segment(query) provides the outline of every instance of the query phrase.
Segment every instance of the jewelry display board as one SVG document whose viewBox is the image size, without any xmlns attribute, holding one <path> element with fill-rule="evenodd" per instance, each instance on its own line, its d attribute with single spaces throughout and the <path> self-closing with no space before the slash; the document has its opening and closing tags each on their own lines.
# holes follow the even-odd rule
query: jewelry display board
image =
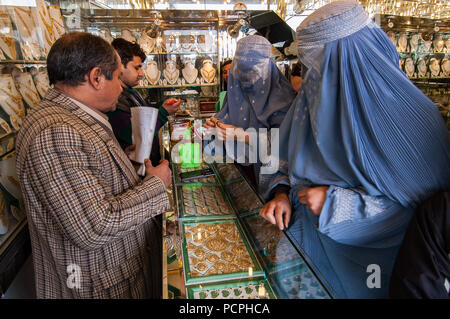
<svg viewBox="0 0 450 319">
<path fill-rule="evenodd" d="M 199 283 L 223 281 L 225 279 L 237 279 L 260 277 L 264 275 L 261 267 L 245 237 L 238 223 L 234 220 L 215 220 L 217 221 L 195 223 L 185 222 L 182 223 L 184 236 L 183 255 L 183 262 L 185 270 L 186 285 L 194 283 Z"/>
<path fill-rule="evenodd" d="M 187 286 L 187 295 L 189 299 L 277 299 L 268 281 L 263 279 L 264 280 L 257 280 L 243 281 L 239 280 L 216 284 L 211 284 L 191 286 Z"/>
<path fill-rule="evenodd" d="M 218 100 L 220 89 L 220 64 L 225 58 L 229 58 L 236 45 L 236 39 L 229 37 L 225 31 L 228 25 L 233 24 L 237 21 L 237 16 L 226 12 L 211 10 L 197 10 L 193 11 L 175 10 L 161 10 L 157 11 L 89 8 L 80 10 L 76 13 L 69 9 L 65 10 L 67 19 L 77 21 L 69 28 L 78 31 L 86 31 L 100 36 L 109 42 L 116 38 L 123 38 L 129 41 L 138 43 L 146 54 L 146 59 L 143 65 L 143 75 L 137 87 L 145 98 L 161 101 L 166 98 L 165 92 L 172 91 L 194 90 L 198 96 L 197 107 L 204 113 L 212 111 L 210 105 Z"/>
<path fill-rule="evenodd" d="M 11 260 L 11 256 L 22 255 L 30 244 L 24 241 L 24 234 L 27 230 L 20 189 L 15 170 L 15 140 L 17 132 L 29 109 L 35 106 L 45 95 L 49 87 L 49 82 L 46 70 L 46 57 L 52 45 L 65 31 L 64 21 L 59 7 L 55 5 L 51 6 L 43 0 L 36 0 L 36 6 L 31 7 L 21 6 L 0 6 L 0 171 L 0 265 L 9 265 L 1 269 L 5 275 L 0 276 L 0 292 L 4 292 L 20 267 L 17 260 Z"/>
<path fill-rule="evenodd" d="M 436 20 L 420 18 L 381 15 L 379 18 L 380 25 L 386 32 L 393 43 L 396 47 L 399 55 L 399 66 L 418 88 L 422 90 L 439 108 L 447 124 L 450 132 L 450 22 L 447 20 Z"/>
</svg>

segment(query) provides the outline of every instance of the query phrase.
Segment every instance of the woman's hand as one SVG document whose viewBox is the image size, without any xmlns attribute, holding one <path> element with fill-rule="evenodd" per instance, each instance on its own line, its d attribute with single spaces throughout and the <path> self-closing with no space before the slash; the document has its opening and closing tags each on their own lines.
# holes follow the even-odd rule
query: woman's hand
<svg viewBox="0 0 450 319">
<path fill-rule="evenodd" d="M 214 117 L 209 118 L 211 119 L 206 120 L 204 124 L 203 125 L 206 129 L 213 128 L 217 125 L 215 124 L 219 121 Z"/>
<path fill-rule="evenodd" d="M 317 187 L 307 188 L 301 190 L 297 192 L 300 202 L 308 207 L 315 216 L 320 216 L 320 214 L 326 198 L 326 193 L 329 187 L 330 186 L 321 186 Z"/>
<path fill-rule="evenodd" d="M 241 128 L 229 124 L 225 124 L 219 121 L 215 124 L 218 130 L 218 137 L 220 140 L 229 141 L 233 141 L 244 142 L 248 144 L 249 144 L 249 135 Z"/>
<path fill-rule="evenodd" d="M 288 227 L 289 222 L 291 214 L 291 207 L 288 195 L 281 193 L 276 195 L 275 195 L 274 199 L 266 203 L 261 210 L 260 213 L 261 216 L 271 223 L 278 226 L 280 230 Z"/>
</svg>

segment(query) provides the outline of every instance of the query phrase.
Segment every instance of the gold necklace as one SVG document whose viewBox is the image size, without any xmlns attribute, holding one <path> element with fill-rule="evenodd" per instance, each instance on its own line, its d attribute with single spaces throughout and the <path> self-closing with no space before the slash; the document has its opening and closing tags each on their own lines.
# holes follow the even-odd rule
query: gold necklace
<svg viewBox="0 0 450 319">
<path fill-rule="evenodd" d="M 13 110 L 13 112 L 14 112 L 22 118 L 24 118 L 25 115 L 23 110 L 19 109 L 16 107 L 10 104 L 10 102 L 6 100 L 5 102 L 9 108 Z"/>
<path fill-rule="evenodd" d="M 25 22 L 23 18 L 17 11 L 18 9 L 24 11 L 25 11 L 26 14 L 30 14 L 31 12 L 18 7 L 13 9 L 17 10 L 16 11 L 16 14 L 19 18 L 24 26 L 28 33 L 29 37 L 32 37 L 32 33 L 29 27 L 26 22 Z"/>
<path fill-rule="evenodd" d="M 39 12 L 41 19 L 41 20 L 44 24 L 46 28 L 51 39 L 55 38 L 54 37 L 53 32 L 53 26 L 47 23 L 45 17 L 44 18 L 45 13 L 43 14 L 40 10 Z M 50 44 L 54 43 L 48 37 L 46 33 L 47 42 Z M 44 9 L 43 10 L 44 12 Z"/>
<path fill-rule="evenodd" d="M 13 101 L 14 102 L 17 104 L 19 104 L 21 100 L 21 97 L 20 96 L 16 96 L 13 94 L 9 92 L 2 88 L 0 88 L 0 90 L 9 96 Z M 9 83 L 8 87 L 9 85 L 8 89 L 11 89 Z"/>
<path fill-rule="evenodd" d="M 40 101 L 40 99 L 36 97 L 35 92 L 33 92 L 33 95 L 35 96 L 31 96 L 28 92 L 25 92 L 25 95 L 31 100 L 33 104 L 32 106 L 36 106 Z M 31 105 L 30 106 L 31 108 Z"/>
</svg>

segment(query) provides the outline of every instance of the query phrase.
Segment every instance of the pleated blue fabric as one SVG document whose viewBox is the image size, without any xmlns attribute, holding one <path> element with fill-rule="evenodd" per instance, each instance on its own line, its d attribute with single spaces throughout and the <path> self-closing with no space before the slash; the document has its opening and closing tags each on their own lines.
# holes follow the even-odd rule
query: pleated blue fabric
<svg viewBox="0 0 450 319">
<path fill-rule="evenodd" d="M 273 179 L 272 187 L 280 183 L 291 184 L 291 200 L 294 213 L 292 224 L 289 229 L 338 293 L 339 297 L 369 298 L 376 297 L 387 297 L 387 289 L 394 258 L 412 214 L 413 208 L 434 193 L 450 188 L 450 141 L 446 126 L 435 104 L 418 89 L 398 67 L 398 53 L 386 34 L 374 23 L 369 20 L 362 7 L 356 1 L 336 1 L 317 10 L 298 26 L 299 58 L 308 69 L 299 93 L 280 127 L 280 161 L 286 164 Z M 303 204 L 299 204 L 296 192 L 301 189 L 320 185 L 330 186 L 321 214 L 317 220 Z M 381 288 L 370 288 L 367 283 L 367 267 L 374 264 L 381 266 Z"/>
</svg>

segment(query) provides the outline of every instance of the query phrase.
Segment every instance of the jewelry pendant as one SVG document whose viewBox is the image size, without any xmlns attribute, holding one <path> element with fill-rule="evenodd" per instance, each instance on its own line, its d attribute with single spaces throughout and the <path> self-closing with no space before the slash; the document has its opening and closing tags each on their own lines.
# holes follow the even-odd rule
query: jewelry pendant
<svg viewBox="0 0 450 319">
<path fill-rule="evenodd" d="M 163 72 L 164 74 L 164 76 L 168 83 L 172 85 L 176 83 L 179 77 L 179 70 L 177 69 L 174 61 L 167 61 L 166 63 L 166 67 Z"/>
<path fill-rule="evenodd" d="M 212 82 L 214 79 L 216 70 L 214 69 L 212 65 L 212 61 L 208 59 L 207 59 L 203 61 L 203 65 L 201 71 L 202 78 L 208 83 Z"/>
<path fill-rule="evenodd" d="M 157 64 L 155 61 L 149 61 L 145 70 L 145 73 L 146 77 L 152 86 L 153 85 L 157 85 L 160 79 L 161 73 L 162 72 L 158 69 Z"/>
<path fill-rule="evenodd" d="M 186 62 L 185 66 L 182 70 L 182 74 L 187 83 L 191 84 L 194 83 L 197 78 L 198 74 L 198 70 L 194 67 L 194 65 L 192 61 L 187 61 L 189 62 Z"/>
</svg>

